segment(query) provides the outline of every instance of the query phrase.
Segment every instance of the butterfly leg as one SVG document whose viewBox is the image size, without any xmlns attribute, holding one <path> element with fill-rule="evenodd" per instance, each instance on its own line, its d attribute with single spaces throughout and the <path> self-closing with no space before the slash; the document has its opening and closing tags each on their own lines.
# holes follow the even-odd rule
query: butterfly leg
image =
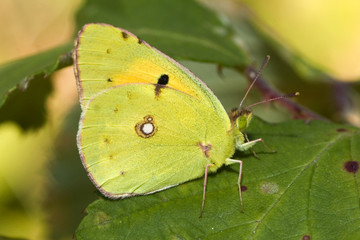
<svg viewBox="0 0 360 240">
<path fill-rule="evenodd" d="M 271 148 L 267 146 L 262 138 L 258 138 L 260 139 L 251 140 L 253 141 L 248 141 L 244 143 L 238 143 L 236 144 L 236 148 L 241 151 L 245 151 L 249 149 L 253 146 L 258 142 L 262 142 L 265 148 L 266 148 L 271 152 L 277 152 L 271 149 Z M 248 138 L 246 134 L 244 134 L 246 139 L 248 140 Z"/>
<path fill-rule="evenodd" d="M 267 148 L 270 152 L 274 153 L 277 151 L 272 149 L 265 143 L 265 141 L 261 138 L 254 140 L 257 141 L 255 140 L 261 141 L 265 148 Z M 247 139 L 247 134 L 246 137 Z"/>
<path fill-rule="evenodd" d="M 250 147 L 251 152 L 253 153 L 254 157 L 259 158 L 255 151 L 254 151 L 252 147 Z M 246 133 L 245 132 L 243 133 L 245 138 L 247 142 L 251 142 L 250 141 Z"/>
<path fill-rule="evenodd" d="M 242 199 L 241 182 L 242 172 L 242 168 L 243 162 L 241 160 L 227 159 L 225 160 L 229 163 L 227 164 L 238 163 L 239 163 L 240 166 L 239 171 L 238 184 L 239 194 L 241 206 L 242 212 L 244 211 L 243 203 Z"/>
<path fill-rule="evenodd" d="M 214 165 L 212 164 L 207 164 L 205 170 L 204 184 L 203 191 L 203 198 L 202 203 L 201 212 L 199 217 L 201 218 L 203 213 L 205 201 L 206 189 L 207 182 L 208 172 L 208 168 Z"/>
</svg>

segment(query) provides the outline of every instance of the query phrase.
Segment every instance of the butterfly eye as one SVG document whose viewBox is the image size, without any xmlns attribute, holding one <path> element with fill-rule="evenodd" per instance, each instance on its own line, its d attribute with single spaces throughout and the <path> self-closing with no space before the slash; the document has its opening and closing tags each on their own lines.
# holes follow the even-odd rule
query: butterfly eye
<svg viewBox="0 0 360 240">
<path fill-rule="evenodd" d="M 149 116 L 145 116 L 142 121 L 137 123 L 135 126 L 135 130 L 138 136 L 139 136 L 143 138 L 148 138 L 152 136 L 156 133 L 157 129 L 154 120 L 152 116 L 148 115 Z"/>
</svg>

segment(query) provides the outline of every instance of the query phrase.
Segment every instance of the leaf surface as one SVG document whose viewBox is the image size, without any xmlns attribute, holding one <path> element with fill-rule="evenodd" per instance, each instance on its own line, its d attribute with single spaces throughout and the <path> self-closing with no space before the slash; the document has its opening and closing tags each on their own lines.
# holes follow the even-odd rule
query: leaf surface
<svg viewBox="0 0 360 240">
<path fill-rule="evenodd" d="M 25 91 L 30 81 L 38 75 L 45 77 L 52 73 L 56 70 L 64 66 L 71 64 L 70 58 L 66 55 L 71 51 L 72 44 L 68 44 L 44 52 L 21 59 L 5 64 L 0 66 L 0 107 L 3 105 L 7 97 L 10 93 L 16 89 L 20 89 L 21 91 Z"/>
<path fill-rule="evenodd" d="M 102 198 L 88 205 L 87 214 L 76 231 L 76 239 L 134 239 L 138 238 L 195 239 L 301 239 L 307 235 L 313 239 L 360 239 L 359 178 L 358 170 L 360 158 L 360 129 L 318 121 L 307 124 L 300 121 L 290 121 L 279 124 L 269 124 L 256 118 L 247 132 L 251 139 L 262 137 L 271 148 L 276 149 L 277 153 L 269 153 L 260 143 L 254 148 L 261 159 L 256 159 L 249 153 L 239 153 L 233 157 L 244 161 L 242 186 L 247 188 L 243 195 L 245 209 L 242 213 L 237 189 L 238 166 L 225 167 L 209 177 L 204 216 L 199 218 L 202 197 L 203 179 L 194 180 L 170 189 L 146 196 L 139 196 L 115 201 Z"/>
</svg>

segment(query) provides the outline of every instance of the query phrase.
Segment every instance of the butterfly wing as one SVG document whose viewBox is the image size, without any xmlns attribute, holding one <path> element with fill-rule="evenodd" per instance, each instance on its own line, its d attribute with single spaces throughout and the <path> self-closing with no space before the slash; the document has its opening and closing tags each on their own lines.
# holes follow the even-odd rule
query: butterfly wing
<svg viewBox="0 0 360 240">
<path fill-rule="evenodd" d="M 78 134 L 78 145 L 83 164 L 92 180 L 99 190 L 105 195 L 112 198 L 119 198 L 139 194 L 147 194 L 167 188 L 204 175 L 206 164 L 215 164 L 210 170 L 214 171 L 224 163 L 226 158 L 231 157 L 234 151 L 234 138 L 229 131 L 230 122 L 224 122 L 212 108 L 195 97 L 169 87 L 162 87 L 159 91 L 156 84 L 143 84 L 127 84 L 105 90 L 93 97 L 84 109 Z"/>
<path fill-rule="evenodd" d="M 108 88 L 128 83 L 152 83 L 167 82 L 165 85 L 179 90 L 197 98 L 205 104 L 212 105 L 215 111 L 218 111 L 222 118 L 227 118 L 226 112 L 216 97 L 205 84 L 187 69 L 172 59 L 151 46 L 128 31 L 105 24 L 87 24 L 81 30 L 75 43 L 74 56 L 75 63 L 74 67 L 77 80 L 81 106 L 84 107 L 91 98 L 99 92 Z"/>
</svg>

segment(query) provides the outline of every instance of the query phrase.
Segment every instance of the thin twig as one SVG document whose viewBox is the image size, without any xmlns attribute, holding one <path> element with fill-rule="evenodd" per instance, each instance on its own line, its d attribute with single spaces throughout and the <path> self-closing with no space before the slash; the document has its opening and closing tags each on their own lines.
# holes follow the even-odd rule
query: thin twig
<svg viewBox="0 0 360 240">
<path fill-rule="evenodd" d="M 311 120 L 318 120 L 329 121 L 329 120 L 315 113 L 303 106 L 298 104 L 290 99 L 286 98 L 284 98 L 278 101 L 286 108 L 290 111 L 295 119 L 303 119 L 308 121 Z M 264 79 L 264 78 L 260 76 L 256 82 L 255 85 L 259 90 L 265 98 L 269 99 L 271 98 L 275 98 L 283 96 L 283 94 L 281 94 L 276 90 L 269 85 Z M 245 75 L 249 81 L 249 82 L 253 82 L 253 77 L 257 74 L 257 70 L 252 67 L 246 67 L 244 73 L 245 71 Z"/>
</svg>

